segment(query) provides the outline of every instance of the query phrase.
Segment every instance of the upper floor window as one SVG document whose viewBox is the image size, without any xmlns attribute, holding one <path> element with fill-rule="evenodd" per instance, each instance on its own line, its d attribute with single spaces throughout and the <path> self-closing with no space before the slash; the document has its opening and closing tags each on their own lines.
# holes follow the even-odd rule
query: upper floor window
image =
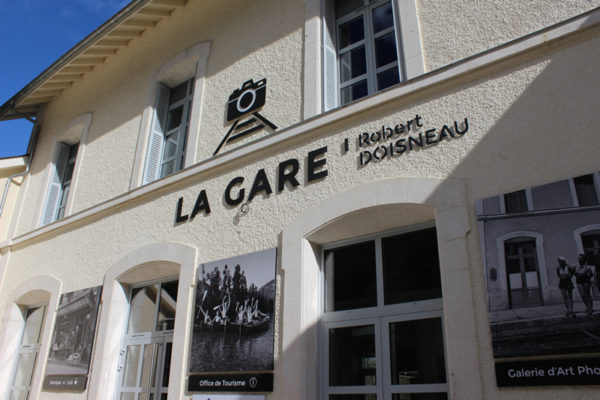
<svg viewBox="0 0 600 400">
<path fill-rule="evenodd" d="M 412 398 L 427 394 L 428 399 L 447 399 L 447 384 L 442 317 L 441 285 L 436 233 L 435 227 L 393 234 L 378 235 L 370 239 L 325 246 L 323 253 L 325 300 L 321 334 L 323 351 L 322 367 L 325 377 L 322 390 L 322 400 L 334 400 L 350 398 L 363 400 Z"/>
<path fill-rule="evenodd" d="M 144 183 L 148 183 L 183 169 L 193 94 L 194 79 L 190 79 L 172 88 L 159 84 L 157 100 L 156 105 L 152 119 L 151 134 L 144 176 Z"/>
<path fill-rule="evenodd" d="M 512 192 L 504 195 L 505 213 L 518 213 L 527 212 L 528 208 L 526 192 L 525 190 L 520 190 L 518 191 Z"/>
<path fill-rule="evenodd" d="M 594 173 L 585 175 L 573 178 L 574 185 L 578 203 L 579 206 L 591 206 L 599 204 L 596 189 L 594 178 Z"/>
<path fill-rule="evenodd" d="M 16 365 L 13 374 L 10 399 L 27 399 L 30 391 L 34 368 L 38 358 L 40 348 L 41 334 L 46 308 L 45 306 L 27 308 L 25 312 L 25 322 L 21 338 Z"/>
<path fill-rule="evenodd" d="M 324 40 L 324 101 L 326 110 L 334 108 L 339 105 L 343 105 L 396 84 L 402 80 L 398 43 L 398 17 L 391 0 L 329 0 L 326 5 L 326 22 Z"/>
<path fill-rule="evenodd" d="M 58 143 L 58 153 L 52 168 L 48 192 L 42 216 L 41 224 L 45 225 L 49 223 L 63 218 L 64 217 L 74 172 L 79 143 L 71 145 L 63 143 Z"/>
</svg>

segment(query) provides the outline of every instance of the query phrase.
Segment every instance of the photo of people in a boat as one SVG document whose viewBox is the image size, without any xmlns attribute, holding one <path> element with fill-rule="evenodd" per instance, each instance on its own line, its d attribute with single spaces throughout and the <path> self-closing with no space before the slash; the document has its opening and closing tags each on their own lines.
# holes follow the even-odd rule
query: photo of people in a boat
<svg viewBox="0 0 600 400">
<path fill-rule="evenodd" d="M 204 264 L 199 267 L 195 301 L 193 336 L 190 360 L 190 373 L 207 372 L 260 371 L 273 370 L 273 319 L 275 296 L 275 281 L 276 249 L 266 250 Z"/>
</svg>

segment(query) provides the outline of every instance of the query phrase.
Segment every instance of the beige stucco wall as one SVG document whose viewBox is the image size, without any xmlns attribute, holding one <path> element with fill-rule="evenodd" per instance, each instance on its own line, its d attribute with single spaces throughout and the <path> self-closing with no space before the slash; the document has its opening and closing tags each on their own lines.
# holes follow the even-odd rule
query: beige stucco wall
<svg viewBox="0 0 600 400">
<path fill-rule="evenodd" d="M 600 0 L 556 0 L 522 1 L 517 0 L 501 1 L 452 1 L 418 0 L 419 20 L 425 57 L 426 70 L 430 71 L 528 34 L 600 6 Z"/>
<path fill-rule="evenodd" d="M 0 318 L 11 300 L 10 290 L 45 274 L 58 278 L 64 292 L 102 284 L 107 273 L 125 257 L 146 246 L 164 242 L 179 243 L 197 249 L 196 264 L 273 247 L 285 247 L 281 232 L 316 215 L 308 226 L 320 226 L 341 213 L 329 199 L 349 191 L 358 199 L 348 198 L 339 205 L 353 211 L 369 204 L 379 222 L 373 225 L 382 229 L 411 221 L 394 219 L 377 210 L 378 201 L 392 180 L 401 188 L 421 193 L 403 193 L 397 198 L 423 202 L 435 216 L 443 238 L 440 247 L 456 270 L 442 269 L 442 275 L 452 277 L 445 284 L 444 298 L 466 297 L 465 304 L 445 306 L 446 331 L 457 340 L 449 353 L 453 398 L 530 399 L 533 393 L 543 399 L 595 398 L 597 391 L 589 388 L 496 389 L 484 281 L 474 207 L 475 200 L 598 170 L 597 158 L 600 148 L 597 137 L 600 78 L 600 41 L 597 29 L 472 70 L 465 76 L 458 65 L 450 79 L 441 78 L 422 89 L 404 93 L 399 87 L 310 121 L 301 122 L 303 5 L 299 2 L 284 8 L 281 2 L 264 0 L 245 8 L 242 2 L 214 3 L 191 2 L 108 61 L 52 103 L 47 111 L 16 234 L 10 246 L 10 259 L 1 259 L 4 273 L 0 295 Z M 264 115 L 283 128 L 274 139 L 294 135 L 271 146 L 257 144 L 195 167 L 114 200 L 129 190 L 142 112 L 151 100 L 151 77 L 170 57 L 203 40 L 211 42 L 197 159 L 207 159 L 226 132 L 223 120 L 225 100 L 245 79 L 267 77 L 269 89 Z M 53 151 L 53 141 L 74 118 L 92 112 L 77 181 L 72 218 L 32 233 L 43 194 L 44 176 Z M 469 131 L 462 137 L 359 168 L 357 164 L 356 136 L 415 118 L 418 113 L 426 130 L 469 118 Z M 295 290 L 300 267 L 295 264 L 278 268 L 279 295 L 275 390 L 267 399 L 310 399 L 309 382 L 299 381 L 292 366 L 303 363 L 293 343 L 306 340 L 283 308 L 299 306 L 303 299 Z M 242 175 L 247 195 L 257 170 L 264 168 L 275 193 L 255 198 L 245 216 L 224 204 L 223 192 L 229 180 Z M 539 27 L 534 23 L 490 39 L 477 34 L 465 51 L 457 39 L 448 54 L 437 50 L 439 40 L 424 35 L 426 54 L 439 53 L 440 66 Z M 301 162 L 300 187 L 276 193 L 277 163 L 294 157 Z M 199 192 L 206 189 L 212 212 L 209 216 L 198 215 L 192 222 L 174 225 L 177 200 L 184 197 L 184 213 L 189 213 Z M 327 178 L 309 184 L 305 182 L 307 152 L 327 145 Z M 445 181 L 462 191 L 450 214 L 444 207 Z M 71 394 L 42 392 L 39 399 L 86 399 L 88 392 Z M 557 8 L 557 20 L 571 15 L 578 7 Z M 435 6 L 424 1 L 419 7 L 424 16 L 433 14 Z M 481 5 L 480 24 L 496 12 Z M 462 328 L 473 327 L 473 335 L 462 341 L 458 340 Z M 435 10 L 449 21 L 454 9 Z M 349 137 L 351 150 L 344 155 L 341 143 Z M 459 212 L 468 225 L 453 224 Z M 172 361 L 185 369 L 186 357 Z M 277 24 L 256 24 L 266 17 Z M 528 13 L 532 11 L 541 4 L 528 3 Z M 462 252 L 456 249 L 454 240 L 461 240 Z M 301 365 L 314 370 L 319 365 Z"/>
</svg>

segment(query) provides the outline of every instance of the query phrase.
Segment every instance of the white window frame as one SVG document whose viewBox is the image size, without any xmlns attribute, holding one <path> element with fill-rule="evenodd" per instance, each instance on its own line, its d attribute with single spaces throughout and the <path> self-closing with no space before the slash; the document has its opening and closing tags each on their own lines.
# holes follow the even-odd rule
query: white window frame
<svg viewBox="0 0 600 400">
<path fill-rule="evenodd" d="M 46 188 L 38 213 L 34 221 L 35 227 L 43 226 L 68 216 L 72 213 L 73 205 L 73 200 L 77 187 L 78 177 L 81 167 L 88 133 L 92 118 L 92 113 L 85 113 L 75 118 L 65 126 L 57 136 L 52 154 L 51 159 L 46 168 L 43 187 Z M 78 147 L 76 157 L 73 161 L 74 166 L 70 181 L 68 193 L 63 205 L 62 215 L 58 218 L 59 214 L 59 210 L 63 189 L 63 179 L 57 175 L 63 167 L 65 167 L 69 160 L 64 160 L 64 166 L 59 165 L 63 153 L 66 146 L 73 146 L 75 143 Z M 57 194 L 53 192 L 53 187 L 57 186 L 59 183 L 61 187 Z M 57 196 L 54 206 L 49 198 L 53 196 Z M 67 158 L 68 154 L 63 156 Z"/>
<path fill-rule="evenodd" d="M 173 344 L 174 329 L 172 330 L 158 331 L 156 330 L 145 332 L 128 333 L 129 323 L 129 319 L 131 311 L 131 296 L 134 289 L 148 286 L 156 284 L 175 282 L 179 283 L 179 276 L 167 277 L 128 285 L 128 296 L 127 317 L 125 322 L 120 355 L 119 370 L 115 400 L 119 400 L 122 393 L 132 393 L 137 400 L 142 393 L 153 393 L 153 398 L 160 399 L 160 395 L 168 393 L 166 388 L 156 387 L 151 388 L 155 391 L 146 392 L 144 388 L 123 386 L 123 381 L 125 370 L 125 365 L 128 346 L 140 345 L 140 357 L 138 361 L 137 382 L 140 382 L 142 370 L 141 365 L 143 361 L 143 351 L 144 345 L 150 344 L 151 345 L 158 344 L 162 345 L 159 355 L 153 352 L 152 357 L 160 366 L 158 372 L 158 376 L 153 377 L 156 383 L 162 382 L 163 378 L 162 374 L 163 372 L 165 348 L 167 343 Z M 160 301 L 160 291 L 157 295 L 157 302 L 155 306 L 154 314 L 155 322 L 159 311 Z M 126 392 L 122 392 L 123 388 L 128 390 Z M 179 292 L 177 297 L 179 300 Z M 152 367 L 156 367 L 153 363 Z M 156 389 L 159 393 L 155 393 Z"/>
<path fill-rule="evenodd" d="M 321 24 L 315 24 L 309 14 L 315 7 L 307 7 L 307 16 L 305 26 L 307 36 L 305 52 L 308 56 L 305 61 L 305 118 L 309 118 L 323 111 L 328 111 L 340 106 L 339 93 L 339 80 L 336 33 L 337 27 L 333 14 L 334 8 L 334 0 L 321 0 L 320 7 Z M 425 70 L 416 0 L 391 0 L 394 14 L 394 29 L 396 33 L 396 40 L 400 82 L 406 81 L 423 74 Z M 320 43 L 320 51 L 316 52 L 314 47 L 316 43 Z M 369 92 L 368 96 L 378 93 L 374 90 Z M 331 53 L 335 54 L 335 63 L 331 58 Z M 334 83 L 329 77 L 334 75 L 336 77 Z M 373 59 L 368 54 L 367 59 Z M 334 73 L 331 68 L 335 69 Z"/>
<path fill-rule="evenodd" d="M 319 323 L 319 341 L 318 345 L 320 357 L 319 391 L 321 400 L 329 400 L 329 395 L 338 394 L 355 394 L 376 393 L 378 399 L 391 400 L 392 393 L 449 393 L 449 383 L 446 344 L 446 336 L 444 332 L 443 302 L 441 298 L 422 300 L 396 304 L 384 305 L 384 291 L 382 245 L 382 239 L 388 237 L 435 227 L 435 222 L 430 222 L 387 231 L 329 243 L 320 247 L 321 283 L 320 287 L 321 297 L 321 317 Z M 439 383 L 411 385 L 392 385 L 389 374 L 390 364 L 389 350 L 389 324 L 393 322 L 412 321 L 429 318 L 440 318 L 442 331 L 446 378 L 446 383 Z M 377 299 L 377 306 L 337 311 L 326 312 L 327 284 L 325 274 L 325 261 L 324 254 L 326 250 L 374 240 L 375 244 Z M 329 386 L 328 382 L 329 374 L 329 329 L 334 328 L 358 326 L 367 324 L 375 326 L 375 344 L 377 364 L 376 377 L 377 385 L 369 386 Z"/>
<path fill-rule="evenodd" d="M 161 84 L 158 91 L 157 107 L 154 112 L 146 161 L 145 166 L 143 183 L 149 183 L 175 173 L 182 169 L 185 162 L 185 152 L 189 128 L 190 109 L 193 98 L 193 79 L 189 79 L 171 88 Z M 168 129 L 171 117 L 171 112 L 182 106 L 181 123 L 172 129 Z M 174 89 L 181 85 L 185 85 L 186 96 L 172 103 Z"/>
<path fill-rule="evenodd" d="M 360 16 L 361 16 L 364 22 L 364 38 L 360 41 L 352 44 L 344 48 L 340 48 L 339 37 L 336 37 L 336 48 L 338 63 L 338 79 L 337 83 L 338 101 L 340 101 L 340 92 L 345 88 L 366 79 L 369 95 L 377 92 L 377 74 L 385 70 L 392 69 L 394 65 L 398 69 L 399 83 L 405 80 L 404 78 L 402 57 L 398 44 L 397 15 L 393 1 L 387 0 L 378 0 L 370 3 L 357 10 L 339 18 L 336 15 L 335 28 L 336 35 L 340 26 Z M 341 82 L 341 66 L 342 60 L 341 56 L 361 46 L 365 47 L 366 67 L 366 73 L 350 79 L 345 82 Z M 377 68 L 375 61 L 376 56 L 375 51 L 375 40 L 389 33 L 394 31 L 396 43 L 396 51 L 397 59 L 396 61 Z M 379 32 L 374 33 L 371 15 L 373 10 L 389 2 L 391 4 L 394 16 L 394 24 L 390 27 L 384 29 Z"/>
<path fill-rule="evenodd" d="M 155 175 L 155 178 L 145 177 L 152 137 L 152 125 L 155 114 L 165 87 L 173 88 L 189 79 L 193 79 L 193 97 L 191 102 L 184 155 L 184 161 L 180 170 L 197 163 L 197 149 L 199 142 L 200 122 L 203 104 L 203 96 L 205 84 L 205 75 L 211 42 L 202 42 L 185 50 L 173 57 L 159 68 L 154 75 L 148 88 L 147 104 L 143 112 L 135 157 L 134 166 L 130 183 L 130 190 L 160 179 L 160 175 Z M 158 162 L 163 162 L 161 157 Z"/>
<path fill-rule="evenodd" d="M 23 324 L 21 328 L 18 350 L 11 371 L 9 398 L 11 398 L 14 391 L 26 391 L 26 398 L 28 398 L 32 390 L 32 383 L 36 369 L 36 365 L 38 365 L 40 361 L 40 355 L 41 343 L 44 332 L 44 325 L 46 321 L 48 312 L 47 303 L 30 304 L 23 309 Z M 43 308 L 42 320 L 40 324 L 40 329 L 38 333 L 38 339 L 36 343 L 26 344 L 22 343 L 29 311 L 38 308 Z M 16 377 L 18 365 L 22 354 L 34 354 L 35 356 L 31 371 L 30 370 L 31 378 L 28 386 L 15 386 L 14 381 Z"/>
<path fill-rule="evenodd" d="M 0 359 L 4 360 L 7 368 L 0 368 L 0 399 L 9 399 L 13 378 L 13 365 L 18 362 L 17 357 L 21 338 L 19 334 L 25 326 L 25 316 L 23 310 L 41 305 L 46 305 L 45 317 L 43 322 L 39 341 L 40 345 L 38 360 L 34 366 L 29 396 L 32 400 L 38 398 L 42 389 L 43 379 L 43 374 L 51 345 L 52 330 L 61 293 L 62 283 L 53 276 L 43 275 L 27 280 L 9 294 L 0 331 Z"/>
</svg>

